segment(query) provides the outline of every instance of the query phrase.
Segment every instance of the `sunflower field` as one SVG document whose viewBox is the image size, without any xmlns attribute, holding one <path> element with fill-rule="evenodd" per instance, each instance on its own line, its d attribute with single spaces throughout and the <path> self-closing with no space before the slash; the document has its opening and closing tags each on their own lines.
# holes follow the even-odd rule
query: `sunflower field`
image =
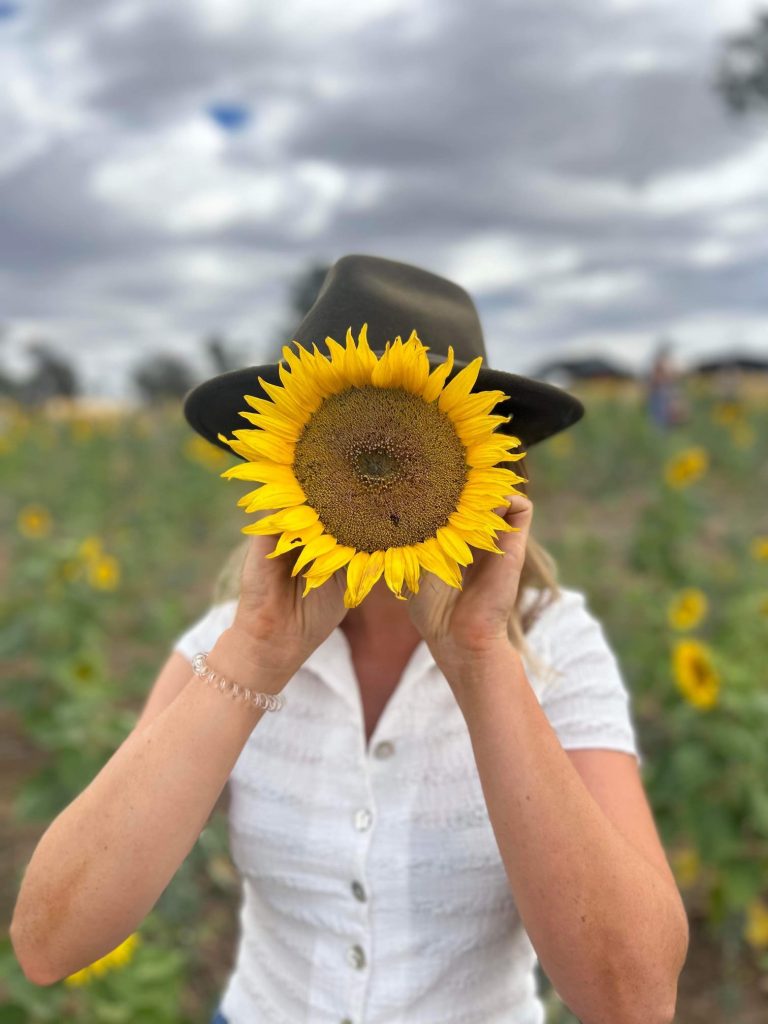
<svg viewBox="0 0 768 1024">
<path fill-rule="evenodd" d="M 577 426 L 532 448 L 524 464 L 535 509 L 533 533 L 556 558 L 562 583 L 585 591 L 619 658 L 631 695 L 646 788 L 691 921 L 691 949 L 680 983 L 677 1020 L 684 1024 L 747 1024 L 768 1018 L 768 465 L 768 386 L 748 380 L 739 394 L 722 397 L 703 380 L 686 382 L 689 416 L 684 424 L 664 431 L 649 421 L 641 394 L 631 385 L 592 384 L 574 388 L 588 412 Z M 228 553 L 242 542 L 242 513 L 219 475 L 237 460 L 195 435 L 183 420 L 180 405 L 98 414 L 59 404 L 31 412 L 8 402 L 0 407 L 0 651 L 4 679 L 0 737 L 0 811 L 6 841 L 1 862 L 4 919 L 9 922 L 24 867 L 47 824 L 84 789 L 127 735 L 174 640 L 211 602 L 214 580 Z M 140 930 L 101 960 L 54 985 L 37 987 L 24 978 L 6 934 L 0 941 L 0 1020 L 5 1024 L 53 1022 L 188 1024 L 209 1019 L 230 969 L 237 936 L 238 879 L 228 855 L 225 817 L 218 809 Z M 573 1022 L 542 974 L 549 1024 Z"/>
</svg>

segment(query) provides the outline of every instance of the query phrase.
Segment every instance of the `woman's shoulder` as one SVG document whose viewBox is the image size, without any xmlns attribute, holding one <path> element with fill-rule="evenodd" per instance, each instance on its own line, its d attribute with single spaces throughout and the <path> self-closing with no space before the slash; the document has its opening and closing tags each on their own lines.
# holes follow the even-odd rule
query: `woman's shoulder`
<svg viewBox="0 0 768 1024">
<path fill-rule="evenodd" d="M 521 614 L 534 616 L 528 631 L 541 630 L 562 623 L 563 619 L 568 620 L 578 616 L 587 609 L 587 598 L 583 591 L 575 588 L 558 585 L 556 590 L 534 586 L 527 586 L 523 588 L 520 601 Z"/>
</svg>

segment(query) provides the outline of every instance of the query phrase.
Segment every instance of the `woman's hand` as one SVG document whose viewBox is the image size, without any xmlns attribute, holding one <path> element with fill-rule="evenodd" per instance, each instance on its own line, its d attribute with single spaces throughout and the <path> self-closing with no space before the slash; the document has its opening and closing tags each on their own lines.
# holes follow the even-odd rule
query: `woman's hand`
<svg viewBox="0 0 768 1024">
<path fill-rule="evenodd" d="M 509 648 L 507 623 L 516 601 L 533 511 L 532 501 L 522 494 L 510 494 L 508 507 L 501 506 L 494 511 L 504 518 L 512 529 L 499 535 L 496 542 L 504 554 L 473 549 L 473 562 L 463 569 L 462 591 L 450 586 L 432 573 L 422 574 L 419 592 L 408 597 L 408 607 L 412 619 L 445 674 L 480 658 L 493 657 L 495 651 Z"/>
<path fill-rule="evenodd" d="M 300 573 L 292 577 L 291 572 L 300 553 L 290 551 L 273 558 L 266 557 L 276 548 L 277 536 L 252 535 L 241 574 L 240 597 L 231 629 L 241 637 L 245 646 L 256 655 L 267 658 L 272 666 L 288 678 L 296 672 L 307 658 L 328 636 L 344 617 L 347 610 L 344 606 L 345 570 L 339 570 L 319 588 L 312 589 L 306 597 L 302 597 L 305 582 Z"/>
</svg>

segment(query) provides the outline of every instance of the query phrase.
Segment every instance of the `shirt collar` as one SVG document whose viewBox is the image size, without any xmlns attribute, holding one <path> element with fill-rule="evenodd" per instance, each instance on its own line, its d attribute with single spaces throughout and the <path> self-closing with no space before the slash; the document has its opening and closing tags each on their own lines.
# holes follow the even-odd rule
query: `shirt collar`
<svg viewBox="0 0 768 1024">
<path fill-rule="evenodd" d="M 304 663 L 303 668 L 312 672 L 335 691 L 356 705 L 359 701 L 359 689 L 351 654 L 351 649 L 346 636 L 340 626 L 336 626 L 327 637 L 310 655 Z M 422 638 L 417 645 L 403 671 L 398 687 L 400 691 L 436 666 L 433 656 L 426 642 Z"/>
</svg>

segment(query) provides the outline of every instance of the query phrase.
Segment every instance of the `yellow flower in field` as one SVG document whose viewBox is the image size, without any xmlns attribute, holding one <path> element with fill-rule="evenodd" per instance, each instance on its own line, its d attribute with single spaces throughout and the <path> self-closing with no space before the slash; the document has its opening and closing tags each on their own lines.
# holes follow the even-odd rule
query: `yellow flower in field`
<svg viewBox="0 0 768 1024">
<path fill-rule="evenodd" d="M 70 422 L 70 432 L 72 437 L 77 441 L 83 441 L 88 440 L 94 435 L 94 425 L 88 419 L 81 417 L 74 417 Z"/>
<path fill-rule="evenodd" d="M 701 864 L 698 851 L 690 846 L 685 846 L 674 851 L 671 856 L 671 861 L 673 872 L 678 883 L 681 887 L 689 887 L 695 883 L 701 873 Z"/>
<path fill-rule="evenodd" d="M 704 710 L 711 708 L 717 701 L 720 685 L 719 675 L 714 666 L 710 649 L 699 641 L 691 639 L 677 641 L 673 653 L 673 669 L 677 687 L 688 702 L 699 709 Z"/>
<path fill-rule="evenodd" d="M 116 558 L 106 553 L 90 561 L 88 568 L 88 581 L 93 588 L 104 590 L 114 590 L 118 585 L 120 578 L 120 565 Z"/>
<path fill-rule="evenodd" d="M 761 561 L 768 560 L 768 535 L 762 535 L 754 538 L 751 544 L 750 549 L 753 559 Z"/>
<path fill-rule="evenodd" d="M 702 620 L 708 611 L 708 601 L 706 595 L 700 590 L 696 588 L 686 588 L 678 593 L 672 600 L 668 606 L 668 620 L 671 627 L 678 630 L 686 630 L 696 627 Z"/>
<path fill-rule="evenodd" d="M 736 401 L 723 400 L 715 404 L 712 410 L 711 417 L 713 422 L 719 425 L 728 426 L 741 421 L 744 414 L 743 405 Z"/>
<path fill-rule="evenodd" d="M 140 940 L 138 933 L 133 933 L 115 949 L 90 965 L 63 979 L 64 984 L 71 987 L 78 987 L 89 983 L 95 977 L 100 976 L 109 970 L 120 968 L 130 961 Z"/>
<path fill-rule="evenodd" d="M 30 538 L 38 538 L 46 536 L 50 533 L 52 526 L 52 518 L 49 512 L 44 506 L 37 504 L 28 504 L 21 509 L 17 517 L 17 525 L 20 532 Z"/>
<path fill-rule="evenodd" d="M 680 489 L 690 485 L 701 477 L 709 467 L 709 457 L 707 451 L 701 447 L 691 447 L 670 458 L 666 463 L 664 473 L 667 484 L 672 487 Z"/>
<path fill-rule="evenodd" d="M 78 556 L 88 561 L 97 559 L 103 555 L 103 549 L 101 539 L 96 535 L 89 535 L 81 542 L 77 550 Z"/>
<path fill-rule="evenodd" d="M 305 573 L 304 596 L 346 565 L 345 607 L 357 607 L 382 575 L 388 588 L 401 600 L 403 584 L 416 594 L 422 569 L 434 573 L 449 585 L 461 589 L 460 567 L 474 561 L 469 545 L 499 553 L 495 532 L 513 529 L 495 510 L 524 478 L 496 463 L 519 460 L 525 453 L 510 452 L 521 444 L 518 438 L 493 431 L 511 417 L 488 415 L 497 403 L 508 397 L 501 391 L 472 392 L 483 359 L 479 356 L 444 384 L 453 367 L 453 347 L 449 347 L 447 360 L 431 371 L 427 351 L 414 330 L 405 343 L 398 336 L 379 357 L 369 347 L 365 324 L 356 343 L 348 329 L 345 348 L 328 337 L 329 359 L 314 346 L 314 355 L 297 343 L 298 354 L 285 345 L 282 351 L 289 368 L 279 365 L 282 387 L 258 379 L 270 400 L 244 395 L 252 410 L 239 413 L 257 429 L 233 431 L 236 440 L 217 435 L 248 462 L 227 469 L 221 476 L 262 483 L 238 502 L 248 512 L 279 509 L 242 529 L 243 534 L 281 534 L 270 558 L 303 544 L 292 575 L 314 560 Z"/>
<path fill-rule="evenodd" d="M 744 938 L 756 949 L 768 948 L 768 902 L 758 899 L 748 904 L 744 932 Z"/>
<path fill-rule="evenodd" d="M 184 445 L 184 453 L 186 457 L 203 465 L 213 468 L 218 468 L 227 459 L 227 454 L 221 449 L 212 444 L 201 436 L 196 435 L 189 438 Z"/>
</svg>

